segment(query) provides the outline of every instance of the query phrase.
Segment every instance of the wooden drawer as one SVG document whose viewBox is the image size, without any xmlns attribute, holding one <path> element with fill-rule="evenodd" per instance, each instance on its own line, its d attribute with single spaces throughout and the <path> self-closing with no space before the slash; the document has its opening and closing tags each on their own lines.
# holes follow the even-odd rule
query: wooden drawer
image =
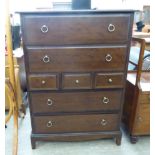
<svg viewBox="0 0 155 155">
<path fill-rule="evenodd" d="M 63 74 L 62 81 L 62 89 L 91 89 L 92 87 L 92 79 L 91 74 L 87 74 L 83 73 L 84 74 Z"/>
<path fill-rule="evenodd" d="M 124 79 L 124 74 L 122 73 L 97 73 L 95 77 L 95 88 L 123 88 L 124 86 L 124 82 L 125 84 Z"/>
<path fill-rule="evenodd" d="M 138 100 L 139 100 L 138 103 L 137 110 L 135 118 L 135 122 L 133 130 L 133 135 L 149 135 L 150 133 L 150 92 L 140 92 Z"/>
<path fill-rule="evenodd" d="M 150 133 L 150 109 L 149 104 L 142 104 L 144 105 L 140 105 L 140 106 L 137 113 L 135 118 L 135 122 L 133 130 L 133 135 L 149 135 Z"/>
<path fill-rule="evenodd" d="M 29 70 L 31 73 L 48 72 L 77 72 L 104 71 L 124 71 L 125 67 L 127 48 L 126 46 L 96 46 L 88 47 L 90 46 L 84 47 L 85 46 L 81 47 L 67 47 L 61 48 L 63 47 L 39 48 L 33 48 L 27 47 L 28 58 Z"/>
<path fill-rule="evenodd" d="M 34 93 L 36 92 L 30 93 L 30 97 L 31 105 L 33 113 L 40 113 L 59 112 L 77 112 L 96 111 L 115 110 L 119 110 L 121 102 L 122 95 L 122 91 L 120 90 L 114 91 L 116 90 L 110 90 L 112 91 L 92 92 L 70 92 L 52 93 L 48 92 L 40 93 Z"/>
<path fill-rule="evenodd" d="M 58 88 L 58 84 L 59 80 L 58 79 L 58 75 L 56 74 L 48 75 L 50 74 L 44 74 L 40 75 L 42 74 L 38 75 L 34 74 L 35 75 L 30 75 L 28 76 L 29 90 L 57 90 Z"/>
<path fill-rule="evenodd" d="M 119 14 L 105 13 L 107 14 L 102 15 L 104 14 L 89 15 L 85 14 L 79 15 L 81 14 L 63 15 L 45 15 L 37 14 L 34 16 L 30 14 L 28 15 L 23 16 L 22 20 L 23 32 L 24 43 L 27 45 L 65 45 L 88 44 L 97 44 L 110 43 L 117 42 L 115 43 L 125 42 L 128 40 L 128 36 L 130 27 L 130 14 Z"/>
<path fill-rule="evenodd" d="M 33 117 L 34 133 L 40 133 L 38 134 L 45 133 L 49 133 L 58 132 L 56 133 L 65 132 L 82 132 L 101 131 L 111 131 L 118 130 L 118 123 L 119 115 L 115 114 L 99 114 L 95 115 L 73 115 L 55 116 L 39 116 Z"/>
</svg>

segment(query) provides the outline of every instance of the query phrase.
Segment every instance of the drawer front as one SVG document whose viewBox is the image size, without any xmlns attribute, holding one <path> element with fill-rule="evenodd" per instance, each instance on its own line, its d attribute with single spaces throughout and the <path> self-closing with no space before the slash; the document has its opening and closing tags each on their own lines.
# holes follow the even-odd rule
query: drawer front
<svg viewBox="0 0 155 155">
<path fill-rule="evenodd" d="M 125 46 L 98 46 L 96 47 L 79 47 L 53 48 L 27 48 L 28 58 L 29 67 L 29 71 L 32 73 L 47 72 L 76 72 L 103 71 L 124 71 L 125 67 L 126 57 L 126 51 L 127 47 Z"/>
<path fill-rule="evenodd" d="M 133 134 L 140 135 L 149 135 L 150 133 L 150 109 L 149 104 L 147 105 L 148 104 L 144 104 L 139 107 L 139 111 L 137 113 L 135 118 L 135 122 L 133 130 Z"/>
<path fill-rule="evenodd" d="M 95 88 L 123 88 L 124 86 L 125 81 L 124 80 L 124 74 L 122 73 L 97 73 L 95 77 Z"/>
<path fill-rule="evenodd" d="M 92 92 L 74 92 L 54 93 L 30 93 L 31 106 L 32 108 L 33 113 L 40 113 L 59 112 L 77 112 L 96 111 L 115 110 L 119 110 L 121 102 L 122 95 L 122 91 L 118 90 L 119 91 L 112 91 Z"/>
<path fill-rule="evenodd" d="M 59 80 L 58 79 L 58 75 L 56 74 L 48 75 L 44 74 L 42 75 L 29 75 L 28 77 L 29 89 L 32 90 L 57 90 L 58 88 L 58 84 Z"/>
<path fill-rule="evenodd" d="M 91 74 L 63 74 L 62 81 L 62 89 L 91 89 L 92 87 L 92 79 Z"/>
<path fill-rule="evenodd" d="M 36 133 L 45 133 L 62 132 L 82 132 L 101 131 L 105 131 L 118 130 L 118 118 L 119 118 L 117 114 L 99 114 L 97 115 L 78 115 L 60 116 L 39 116 L 33 117 L 33 121 L 35 129 L 33 130 L 35 134 Z"/>
<path fill-rule="evenodd" d="M 130 27 L 130 14 L 118 14 L 114 14 L 82 15 L 75 14 L 71 15 L 38 15 L 32 16 L 34 15 L 26 15 L 22 17 L 23 33 L 24 43 L 27 45 L 65 45 L 88 44 L 97 44 L 119 42 L 126 42 L 128 39 L 128 34 Z"/>
</svg>

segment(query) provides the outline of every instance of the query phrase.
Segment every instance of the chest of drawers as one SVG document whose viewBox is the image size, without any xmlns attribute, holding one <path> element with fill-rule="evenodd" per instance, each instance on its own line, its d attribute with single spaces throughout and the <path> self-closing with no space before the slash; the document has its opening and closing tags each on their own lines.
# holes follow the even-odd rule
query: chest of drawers
<svg viewBox="0 0 155 155">
<path fill-rule="evenodd" d="M 121 141 L 120 120 L 121 120 L 122 106 L 124 98 L 124 91 L 129 51 L 132 31 L 133 17 L 133 11 L 68 11 L 64 12 L 60 11 L 55 11 L 53 12 L 21 12 L 21 20 L 25 62 L 26 66 L 27 83 L 29 98 L 32 129 L 31 140 L 32 144 L 32 148 L 35 148 L 35 142 L 48 140 L 55 141 L 76 141 L 109 138 L 116 138 L 116 144 L 120 145 Z"/>
</svg>

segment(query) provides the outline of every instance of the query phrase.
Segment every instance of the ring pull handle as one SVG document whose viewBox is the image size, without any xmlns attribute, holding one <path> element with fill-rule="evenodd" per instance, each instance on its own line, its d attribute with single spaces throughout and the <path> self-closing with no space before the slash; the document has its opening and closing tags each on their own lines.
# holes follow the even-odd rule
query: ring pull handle
<svg viewBox="0 0 155 155">
<path fill-rule="evenodd" d="M 107 121 L 104 119 L 101 120 L 101 125 L 103 126 L 107 125 Z"/>
<path fill-rule="evenodd" d="M 102 100 L 104 104 L 108 104 L 110 100 L 108 99 L 110 98 L 104 97 L 103 96 L 103 100 Z"/>
<path fill-rule="evenodd" d="M 49 63 L 50 61 L 50 59 L 48 55 L 45 55 L 43 58 L 43 62 L 45 63 Z"/>
<path fill-rule="evenodd" d="M 112 61 L 112 56 L 109 54 L 107 54 L 105 58 L 106 61 L 108 62 Z"/>
<path fill-rule="evenodd" d="M 47 33 L 48 31 L 48 26 L 44 25 L 41 27 L 41 32 L 43 33 Z"/>
<path fill-rule="evenodd" d="M 113 24 L 109 24 L 108 29 L 109 32 L 114 32 L 115 30 L 115 26 Z"/>
<path fill-rule="evenodd" d="M 52 100 L 50 99 L 47 100 L 47 105 L 50 106 L 53 104 Z"/>
<path fill-rule="evenodd" d="M 45 125 L 49 128 L 53 126 L 54 125 L 52 121 L 48 121 L 47 125 Z"/>
</svg>

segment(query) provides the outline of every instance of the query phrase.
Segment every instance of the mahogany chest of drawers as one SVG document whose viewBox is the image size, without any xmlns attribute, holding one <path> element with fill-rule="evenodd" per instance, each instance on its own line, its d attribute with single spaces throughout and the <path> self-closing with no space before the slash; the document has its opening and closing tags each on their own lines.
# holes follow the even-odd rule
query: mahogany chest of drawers
<svg viewBox="0 0 155 155">
<path fill-rule="evenodd" d="M 29 96 L 32 131 L 31 138 L 32 148 L 35 148 L 35 142 L 48 140 L 55 141 L 76 141 L 97 139 L 106 138 L 115 138 L 116 144 L 120 145 L 121 141 L 120 121 L 121 121 L 122 106 L 124 98 L 124 92 L 129 52 L 132 30 L 134 11 L 91 11 L 64 11 L 42 12 L 21 12 L 21 20 L 25 62 L 26 68 L 28 92 Z"/>
</svg>

